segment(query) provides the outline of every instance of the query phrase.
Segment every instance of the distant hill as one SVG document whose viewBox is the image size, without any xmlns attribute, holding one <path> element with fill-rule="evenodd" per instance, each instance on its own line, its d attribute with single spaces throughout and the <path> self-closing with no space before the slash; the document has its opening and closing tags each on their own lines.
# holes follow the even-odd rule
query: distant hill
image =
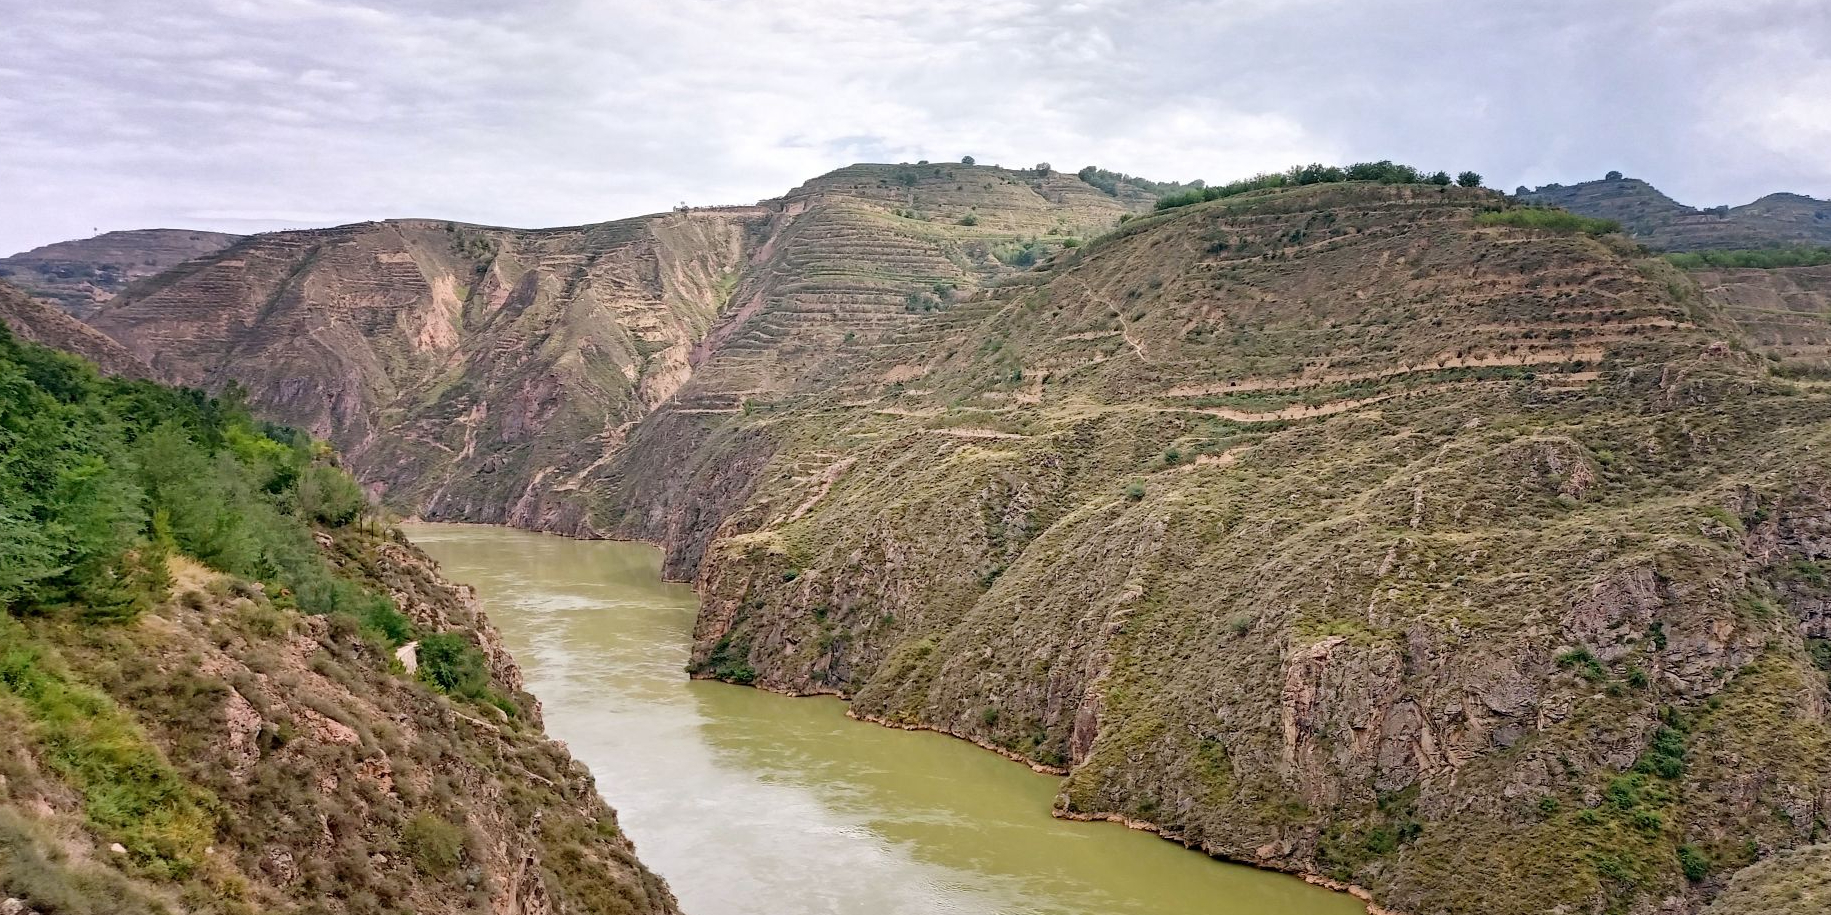
<svg viewBox="0 0 1831 915">
<path fill-rule="evenodd" d="M 12 285 L 0 280 L 0 323 L 20 339 L 80 355 L 97 364 L 105 373 L 140 378 L 152 377 L 151 369 L 114 340 L 76 319 L 29 295 Z"/>
<path fill-rule="evenodd" d="M 1571 185 L 1550 184 L 1534 189 L 1520 188 L 1516 195 L 1523 201 L 1561 207 L 1582 215 L 1617 220 L 1631 234 L 1653 248 L 1669 251 L 1758 248 L 1792 245 L 1831 245 L 1831 202 L 1791 193 L 1773 193 L 1743 206 L 1700 209 L 1679 203 L 1642 179 L 1615 176 Z"/>
<path fill-rule="evenodd" d="M 54 302 L 73 315 L 84 316 L 137 279 L 148 277 L 190 259 L 217 252 L 242 237 L 226 233 L 173 229 L 147 229 L 109 232 L 91 238 L 54 243 L 0 259 L 0 277 Z"/>
</svg>

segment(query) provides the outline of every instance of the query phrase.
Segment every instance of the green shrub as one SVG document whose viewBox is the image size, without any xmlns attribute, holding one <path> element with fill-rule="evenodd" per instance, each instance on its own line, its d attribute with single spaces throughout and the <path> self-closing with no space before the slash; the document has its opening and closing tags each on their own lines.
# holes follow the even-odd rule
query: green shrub
<svg viewBox="0 0 1831 915">
<path fill-rule="evenodd" d="M 1621 232 L 1621 225 L 1615 221 L 1581 216 L 1561 209 L 1542 207 L 1521 207 L 1479 214 L 1476 221 L 1483 226 L 1504 226 L 1558 234 L 1586 234 L 1596 236 Z"/>
<path fill-rule="evenodd" d="M 469 640 L 459 633 L 447 632 L 427 635 L 421 638 L 417 650 L 419 678 L 446 694 L 475 699 L 486 698 L 489 693 L 489 675 L 483 655 Z"/>
<path fill-rule="evenodd" d="M 1687 269 L 1718 268 L 1755 268 L 1766 269 L 1814 266 L 1831 264 L 1831 247 L 1799 246 L 1785 246 L 1772 248 L 1672 253 L 1664 255 L 1666 259 L 1677 266 Z"/>
<path fill-rule="evenodd" d="M 1700 882 L 1708 876 L 1712 866 L 1711 860 L 1703 851 L 1693 844 L 1685 844 L 1678 847 L 1677 855 L 1682 871 L 1687 879 L 1692 882 Z"/>
<path fill-rule="evenodd" d="M 367 496 L 355 480 L 338 468 L 315 463 L 305 469 L 296 484 L 300 509 L 310 518 L 331 527 L 340 527 L 356 521 L 368 506 Z"/>
<path fill-rule="evenodd" d="M 0 327 L 0 604 L 17 614 L 77 605 L 85 621 L 126 620 L 166 596 L 165 556 L 180 551 L 220 571 L 276 585 L 306 612 L 365 612 L 377 598 L 331 572 L 312 536 L 310 515 L 299 503 L 320 507 L 327 522 L 347 521 L 354 483 L 333 468 L 311 466 L 311 441 L 293 430 L 253 421 L 234 387 L 218 398 L 147 382 L 101 377 L 84 361 L 16 340 Z"/>
<path fill-rule="evenodd" d="M 1557 667 L 1574 670 L 1586 679 L 1596 683 L 1606 678 L 1606 670 L 1589 650 L 1581 648 L 1574 648 L 1561 653 L 1556 658 Z"/>
<path fill-rule="evenodd" d="M 455 870 L 463 861 L 465 845 L 465 833 L 461 828 L 438 816 L 422 812 L 414 815 L 402 826 L 400 840 L 408 855 L 425 874 L 436 876 L 446 874 Z"/>
</svg>

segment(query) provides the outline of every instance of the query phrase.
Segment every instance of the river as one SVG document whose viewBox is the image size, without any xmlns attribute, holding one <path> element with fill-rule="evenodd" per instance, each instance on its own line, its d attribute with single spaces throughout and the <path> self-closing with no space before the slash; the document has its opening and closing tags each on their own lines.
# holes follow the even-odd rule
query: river
<svg viewBox="0 0 1831 915">
<path fill-rule="evenodd" d="M 659 580 L 660 553 L 641 544 L 574 540 L 489 526 L 410 523 L 405 531 L 456 580 L 472 584 L 526 675 L 527 688 L 543 702 L 548 730 L 590 768 L 646 864 L 667 879 L 688 915 L 1355 915 L 1365 910 L 1353 899 L 1283 875 L 1217 861 L 1120 824 L 1060 821 L 1049 815 L 1058 780 L 948 736 L 886 728 L 846 718 L 844 702 L 831 698 L 792 698 L 745 687 L 689 679 L 684 672 L 697 598 L 690 587 Z"/>
</svg>

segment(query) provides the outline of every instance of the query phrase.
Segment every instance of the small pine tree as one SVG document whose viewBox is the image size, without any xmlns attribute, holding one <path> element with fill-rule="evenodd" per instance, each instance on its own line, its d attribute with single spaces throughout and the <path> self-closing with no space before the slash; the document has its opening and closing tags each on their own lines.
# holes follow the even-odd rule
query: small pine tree
<svg viewBox="0 0 1831 915">
<path fill-rule="evenodd" d="M 1463 171 L 1457 177 L 1457 182 L 1460 186 L 1469 188 L 1480 187 L 1482 183 L 1482 176 L 1478 173 L 1471 171 Z"/>
</svg>

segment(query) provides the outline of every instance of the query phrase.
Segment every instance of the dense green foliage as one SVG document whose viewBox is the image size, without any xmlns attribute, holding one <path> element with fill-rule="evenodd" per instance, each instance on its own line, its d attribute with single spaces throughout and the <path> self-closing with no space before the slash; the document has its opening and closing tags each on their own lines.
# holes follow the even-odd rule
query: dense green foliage
<svg viewBox="0 0 1831 915">
<path fill-rule="evenodd" d="M 1154 181 L 1089 165 L 1076 172 L 1078 178 L 1112 196 L 1119 196 L 1122 186 L 1128 185 L 1143 191 L 1160 196 L 1182 192 L 1191 188 L 1201 188 L 1204 182 L 1196 181 L 1191 183 Z"/>
<path fill-rule="evenodd" d="M 1560 234 L 1574 234 L 1603 235 L 1621 232 L 1621 225 L 1615 221 L 1581 216 L 1561 209 L 1541 207 L 1523 207 L 1481 214 L 1476 218 L 1480 224 L 1491 226 L 1508 226 Z"/>
<path fill-rule="evenodd" d="M 1702 251 L 1666 254 L 1665 258 L 1675 265 L 1685 269 L 1718 268 L 1771 268 L 1816 266 L 1831 264 L 1831 247 L 1789 246 L 1774 248 Z"/>
<path fill-rule="evenodd" d="M 1426 173 L 1414 167 L 1384 160 L 1377 162 L 1364 162 L 1342 167 L 1313 164 L 1293 167 L 1283 172 L 1262 174 L 1221 185 L 1197 187 L 1163 196 L 1156 203 L 1156 210 L 1165 210 L 1224 198 L 1261 190 L 1353 181 L 1363 181 L 1384 184 L 1435 184 L 1445 186 L 1452 182 L 1447 172 Z"/>
<path fill-rule="evenodd" d="M 338 469 L 315 461 L 313 442 L 300 432 L 255 422 L 235 396 L 219 399 L 143 381 L 101 377 L 83 360 L 19 341 L 0 330 L 0 604 L 16 614 L 79 606 L 84 616 L 129 618 L 163 596 L 167 586 L 164 556 L 175 549 L 223 572 L 266 582 L 307 613 L 348 612 L 374 625 L 397 615 L 389 602 L 332 573 L 313 541 L 310 520 L 337 527 L 355 521 L 368 505 L 357 485 Z"/>
</svg>

